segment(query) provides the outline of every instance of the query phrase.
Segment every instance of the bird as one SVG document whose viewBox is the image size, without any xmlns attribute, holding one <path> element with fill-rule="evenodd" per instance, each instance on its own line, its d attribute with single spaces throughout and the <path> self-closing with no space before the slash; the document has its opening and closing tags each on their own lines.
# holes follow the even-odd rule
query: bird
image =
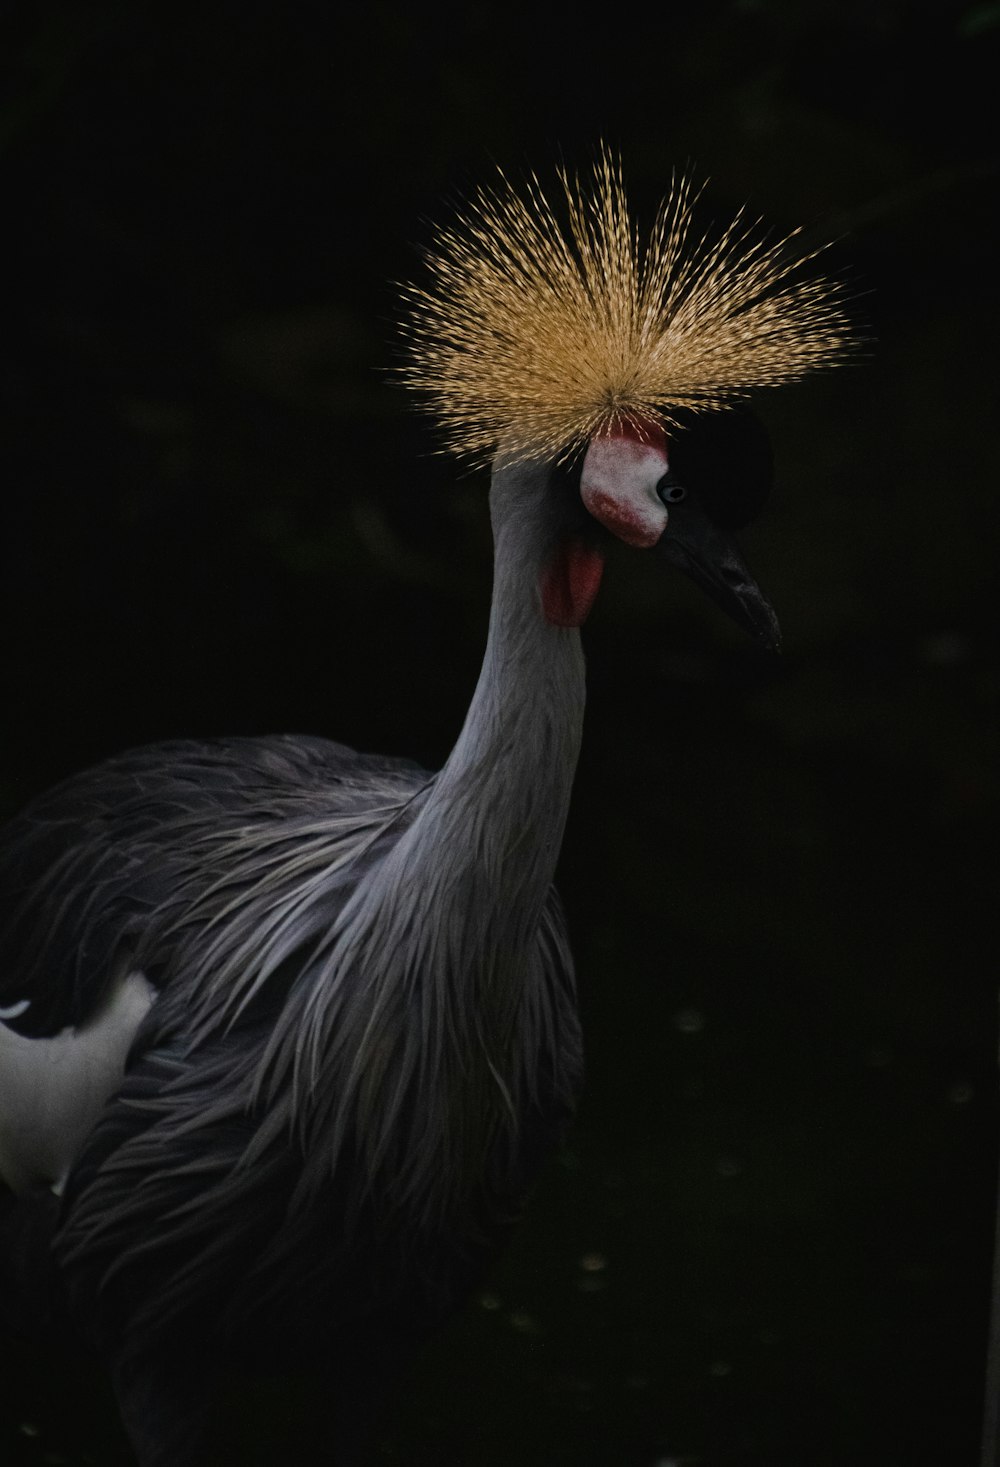
<svg viewBox="0 0 1000 1467">
<path fill-rule="evenodd" d="M 559 173 L 557 188 L 500 173 L 435 234 L 416 281 L 402 284 L 402 383 L 435 420 L 442 448 L 489 472 L 495 573 L 484 661 L 464 723 L 440 772 L 307 735 L 177 740 L 119 753 L 34 799 L 0 837 L 0 1176 L 0 1243 L 10 1330 L 56 1321 L 108 1370 L 129 1442 L 141 1467 L 288 1460 L 286 1439 L 246 1441 L 248 1403 L 283 1374 L 304 1382 L 327 1461 L 342 1467 L 362 1461 L 401 1371 L 425 1338 L 471 1293 L 518 1217 L 534 1179 L 571 1124 L 582 1080 L 582 1046 L 567 925 L 553 884 L 579 752 L 586 692 L 581 634 L 616 543 L 682 571 L 767 648 L 779 646 L 778 621 L 731 535 L 760 508 L 770 477 L 770 447 L 746 397 L 845 360 L 852 338 L 843 290 L 788 238 L 774 242 L 741 214 L 715 234 L 695 230 L 697 190 L 677 175 L 647 235 L 634 224 L 620 160 L 602 146 L 587 174 Z"/>
</svg>

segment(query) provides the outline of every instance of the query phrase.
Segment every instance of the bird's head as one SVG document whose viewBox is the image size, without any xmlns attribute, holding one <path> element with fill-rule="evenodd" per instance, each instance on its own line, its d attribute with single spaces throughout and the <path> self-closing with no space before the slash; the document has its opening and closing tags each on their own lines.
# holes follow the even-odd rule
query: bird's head
<svg viewBox="0 0 1000 1467">
<path fill-rule="evenodd" d="M 561 522 L 543 572 L 542 600 L 545 617 L 556 625 L 580 625 L 589 612 L 598 589 L 608 541 L 615 539 L 637 549 L 648 549 L 689 576 L 725 612 L 772 651 L 780 647 L 780 632 L 775 612 L 750 573 L 732 534 L 755 517 L 770 488 L 772 461 L 769 438 L 756 416 L 743 407 L 727 411 L 697 415 L 675 424 L 669 434 L 657 420 L 632 420 L 594 435 L 571 466 L 551 470 L 550 483 Z"/>
<path fill-rule="evenodd" d="M 752 389 L 781 384 L 845 359 L 852 337 L 839 286 L 804 270 L 811 258 L 789 250 L 789 239 L 770 242 L 739 214 L 727 229 L 700 235 L 692 226 L 696 198 L 687 180 L 676 180 L 643 245 L 631 219 L 618 163 L 601 150 L 588 187 L 562 173 L 563 208 L 554 209 L 533 177 L 521 195 L 502 178 L 496 190 L 482 191 L 427 255 L 430 284 L 406 288 L 408 362 L 401 372 L 444 428 L 448 447 L 485 461 L 499 448 L 502 465 L 550 463 L 553 477 L 576 477 L 576 497 L 590 525 L 630 546 L 655 550 L 689 575 L 743 626 L 774 648 L 779 639 L 776 617 L 743 563 L 729 532 L 754 516 L 770 474 L 770 452 L 759 426 L 740 405 Z M 564 534 L 542 579 L 543 608 L 550 621 L 575 626 L 586 616 L 600 580 L 600 536 Z"/>
</svg>

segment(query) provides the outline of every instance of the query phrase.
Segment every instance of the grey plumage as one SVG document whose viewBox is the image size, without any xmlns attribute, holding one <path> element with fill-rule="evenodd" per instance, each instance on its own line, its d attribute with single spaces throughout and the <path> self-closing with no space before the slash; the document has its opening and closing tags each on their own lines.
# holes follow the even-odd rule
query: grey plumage
<svg viewBox="0 0 1000 1467">
<path fill-rule="evenodd" d="M 109 1360 L 144 1462 L 199 1460 L 201 1427 L 177 1423 L 143 1446 L 136 1414 L 150 1415 L 150 1378 L 193 1322 L 232 1357 L 265 1338 L 277 1357 L 337 1355 L 365 1331 L 417 1333 L 457 1303 L 517 1210 L 533 1174 L 571 1115 L 582 1069 L 570 954 L 552 879 L 569 797 L 583 711 L 583 666 L 577 631 L 549 625 L 537 612 L 537 568 L 565 504 L 552 509 L 545 466 L 523 466 L 494 476 L 497 570 L 488 652 L 464 730 L 440 775 L 315 739 L 281 738 L 169 744 L 129 752 L 50 791 L 8 827 L 0 864 L 9 920 L 0 949 L 0 1006 L 31 1000 L 7 1025 L 37 1039 L 93 1020 L 111 984 L 138 970 L 159 992 L 135 1036 L 120 1089 L 110 1098 L 71 1169 L 51 1248 L 75 1317 Z M 188 1400 L 187 1417 L 208 1408 Z"/>
<path fill-rule="evenodd" d="M 161 984 L 161 998 L 137 1035 L 122 1095 L 98 1129 L 71 1182 L 57 1253 L 69 1268 L 95 1272 L 91 1325 L 118 1293 L 144 1340 L 196 1301 L 202 1273 L 224 1238 L 243 1229 L 248 1211 L 270 1217 L 260 1243 L 277 1267 L 301 1241 L 325 1189 L 336 1188 L 340 1227 L 327 1241 L 325 1271 L 332 1277 L 349 1257 L 350 1233 L 375 1188 L 381 1225 L 388 1229 L 402 1208 L 405 1229 L 456 1227 L 453 1210 L 477 1204 L 453 1184 L 459 1163 L 446 1083 L 462 1058 L 461 1114 L 486 1133 L 467 1143 L 479 1153 L 498 1149 L 502 1124 L 515 1122 L 509 1090 L 517 1088 L 517 1113 L 552 1102 L 539 1094 L 544 1070 L 558 1072 L 561 1110 L 568 1116 L 578 1065 L 568 953 L 554 896 L 540 924 L 537 982 L 517 1022 L 535 1038 L 513 1046 L 523 1069 L 506 1081 L 493 1055 L 483 1055 L 492 1080 L 477 1091 L 468 1035 L 455 1032 L 457 1020 L 424 986 L 434 958 L 409 964 L 410 989 L 380 993 L 371 954 L 344 953 L 339 941 L 350 899 L 414 822 L 435 787 L 431 776 L 314 741 L 276 739 L 142 750 L 93 772 L 89 795 L 109 801 L 103 826 L 112 839 L 121 784 L 148 782 L 160 811 L 155 851 L 137 854 L 138 863 L 157 860 L 168 873 L 164 895 L 132 934 L 126 958 Z M 269 1288 L 266 1261 L 227 1303 L 234 1322 L 258 1309 Z M 212 833 L 191 841 L 194 788 L 211 803 Z M 182 1270 L 172 1264 L 155 1289 L 156 1257 L 180 1246 L 189 1258 Z M 513 1158 L 505 1156 L 491 1185 L 502 1195 Z M 329 772 L 325 783 L 306 792 L 293 778 Z M 404 923 L 418 920 L 415 890 L 401 908 Z M 224 1269 L 214 1265 L 214 1289 L 223 1293 Z M 92 924 L 106 920 L 92 903 L 85 914 Z M 136 1268 L 147 1278 L 141 1294 L 134 1285 Z M 558 1020 L 565 1052 L 555 1055 Z"/>
<path fill-rule="evenodd" d="M 131 752 L 64 783 L 12 822 L 0 849 L 0 891 L 7 919 L 0 946 L 0 1067 L 16 1033 L 43 1055 L 61 1033 L 59 1084 L 88 1107 L 84 1131 L 50 1176 L 41 1161 L 61 1138 L 5 1125 L 0 1083 L 0 1161 L 11 1156 L 8 1178 L 66 1183 L 58 1210 L 36 1193 L 7 1219 L 18 1257 L 35 1259 L 39 1296 L 65 1298 L 67 1316 L 107 1361 L 141 1467 L 188 1467 L 208 1463 L 231 1377 L 284 1366 L 314 1378 L 337 1467 L 356 1460 L 396 1364 L 469 1290 L 517 1211 L 542 1159 L 566 1128 L 580 1084 L 581 1056 L 571 957 L 553 882 L 579 750 L 584 710 L 584 665 L 578 629 L 596 595 L 608 543 L 659 548 L 768 645 L 776 645 L 778 623 L 712 509 L 712 474 L 683 486 L 671 472 L 663 426 L 629 421 L 594 437 L 575 466 L 498 453 L 490 490 L 496 566 L 489 633 L 480 679 L 454 750 L 439 775 L 314 739 L 276 738 L 169 744 Z M 127 1035 L 123 994 L 136 1031 L 126 1061 L 109 1046 L 104 1093 L 77 1059 L 86 1038 Z M 31 1109 L 22 1081 L 13 1116 Z M 147 1011 L 138 974 L 157 991 Z M 735 472 L 749 466 L 740 440 Z"/>
</svg>

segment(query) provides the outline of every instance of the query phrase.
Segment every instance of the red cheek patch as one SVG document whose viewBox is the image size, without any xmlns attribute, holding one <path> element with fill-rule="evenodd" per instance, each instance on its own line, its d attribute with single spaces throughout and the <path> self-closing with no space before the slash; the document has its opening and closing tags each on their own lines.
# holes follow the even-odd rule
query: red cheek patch
<svg viewBox="0 0 1000 1467">
<path fill-rule="evenodd" d="M 604 558 L 602 552 L 578 539 L 566 539 L 558 544 L 542 571 L 540 584 L 543 612 L 549 624 L 564 627 L 578 627 L 584 622 L 591 609 L 599 588 L 604 566 Z"/>
<path fill-rule="evenodd" d="M 666 454 L 666 435 L 662 423 L 653 418 L 636 415 L 627 419 L 620 420 L 613 429 L 609 429 L 597 436 L 602 437 L 624 439 L 653 447 Z"/>
<path fill-rule="evenodd" d="M 645 549 L 656 544 L 662 536 L 666 520 L 666 513 L 661 504 L 643 500 L 633 501 L 624 496 L 616 496 L 600 489 L 584 488 L 581 494 L 587 510 L 602 524 L 626 544 Z"/>
</svg>

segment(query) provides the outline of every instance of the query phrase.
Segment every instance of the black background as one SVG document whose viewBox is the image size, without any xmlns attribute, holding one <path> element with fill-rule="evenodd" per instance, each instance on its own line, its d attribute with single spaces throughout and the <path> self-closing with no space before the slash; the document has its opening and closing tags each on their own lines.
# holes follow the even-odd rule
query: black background
<svg viewBox="0 0 1000 1467">
<path fill-rule="evenodd" d="M 484 479 L 433 453 L 434 435 L 390 382 L 398 279 L 414 276 L 431 219 L 493 171 L 586 164 L 601 137 L 621 151 L 637 213 L 648 221 L 677 164 L 709 178 L 708 205 L 726 217 L 745 201 L 775 227 L 835 241 L 827 267 L 849 278 L 868 345 L 857 366 L 758 399 L 776 446 L 778 487 L 744 547 L 784 624 L 784 656 L 761 655 L 686 583 L 628 551 L 611 565 L 587 634 L 589 723 L 560 876 L 578 957 L 589 1057 L 588 1095 L 571 1148 L 553 1164 L 490 1287 L 423 1359 L 374 1459 L 407 1467 L 822 1467 L 863 1462 L 958 1467 L 975 1461 L 987 1316 L 995 1159 L 995 768 L 989 734 L 999 679 L 991 621 L 995 580 L 997 168 L 990 146 L 1000 5 L 736 0 L 605 13 L 483 0 L 425 10 L 388 0 L 339 15 L 324 5 L 92 3 L 16 7 L 2 54 L 3 275 L 0 799 L 7 809 L 68 771 L 132 743 L 185 734 L 307 731 L 440 764 L 474 686 L 488 611 L 490 551 Z M 88 1376 L 16 1359 L 6 1367 L 0 1461 L 122 1461 L 113 1413 Z"/>
</svg>

